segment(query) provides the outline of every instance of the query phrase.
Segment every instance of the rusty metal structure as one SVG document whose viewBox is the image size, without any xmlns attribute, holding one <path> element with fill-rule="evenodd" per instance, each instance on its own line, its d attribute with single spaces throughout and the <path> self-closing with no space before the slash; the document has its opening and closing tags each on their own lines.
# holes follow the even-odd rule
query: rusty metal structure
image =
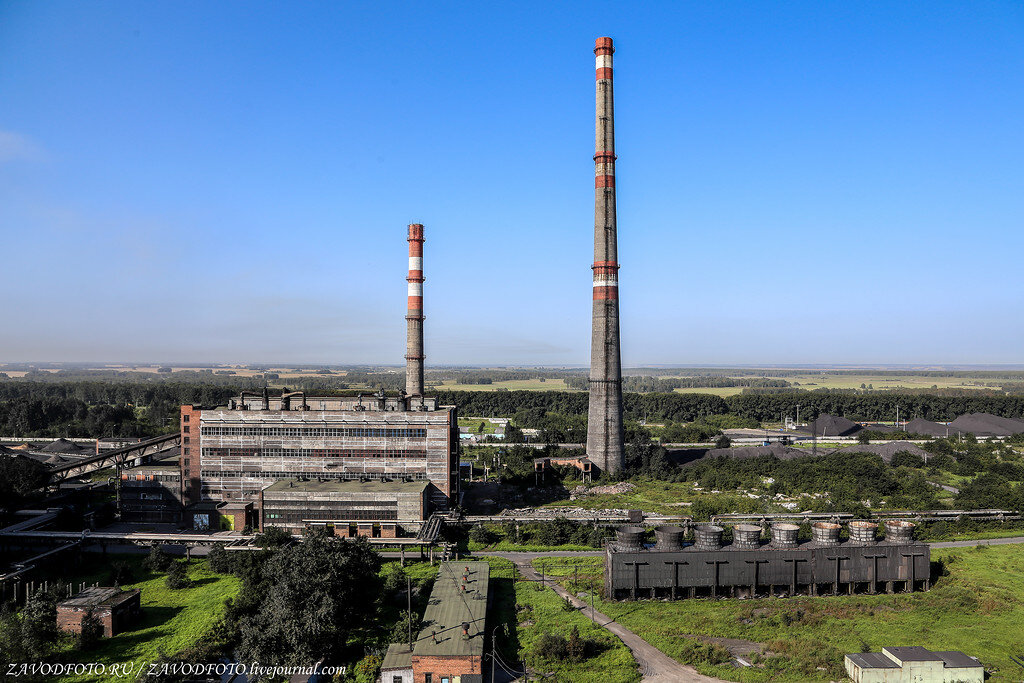
<svg viewBox="0 0 1024 683">
<path fill-rule="evenodd" d="M 728 597 L 754 597 L 758 595 L 827 595 L 925 590 L 930 587 L 930 546 L 912 541 L 913 523 L 895 520 L 885 522 L 885 540 L 877 540 L 875 522 L 851 521 L 848 540 L 841 541 L 841 524 L 815 521 L 810 542 L 798 543 L 798 525 L 780 522 L 772 525 L 770 542 L 762 543 L 760 526 L 740 523 L 732 528 L 732 544 L 722 546 L 723 528 L 715 525 L 695 526 L 693 544 L 683 545 L 684 527 L 663 526 L 655 528 L 656 544 L 650 549 L 643 542 L 645 528 L 636 526 L 620 527 L 615 541 L 606 547 L 604 569 L 606 597 L 610 599 Z"/>
<path fill-rule="evenodd" d="M 617 235 L 615 181 L 614 116 L 612 60 L 614 50 L 612 39 L 608 37 L 597 38 L 595 47 L 596 63 L 595 216 L 591 365 L 589 381 L 588 431 L 586 449 L 587 455 L 602 471 L 616 472 L 624 466 L 618 288 Z"/>
</svg>

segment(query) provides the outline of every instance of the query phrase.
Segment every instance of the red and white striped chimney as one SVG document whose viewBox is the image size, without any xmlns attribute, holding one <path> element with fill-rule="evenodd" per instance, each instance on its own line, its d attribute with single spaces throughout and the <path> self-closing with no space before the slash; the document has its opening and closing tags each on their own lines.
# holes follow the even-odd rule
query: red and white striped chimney
<svg viewBox="0 0 1024 683">
<path fill-rule="evenodd" d="M 424 381 L 423 304 L 423 255 L 424 229 L 422 224 L 410 224 L 408 228 L 409 258 L 407 314 L 406 393 L 411 396 L 422 396 L 424 392 Z"/>
</svg>

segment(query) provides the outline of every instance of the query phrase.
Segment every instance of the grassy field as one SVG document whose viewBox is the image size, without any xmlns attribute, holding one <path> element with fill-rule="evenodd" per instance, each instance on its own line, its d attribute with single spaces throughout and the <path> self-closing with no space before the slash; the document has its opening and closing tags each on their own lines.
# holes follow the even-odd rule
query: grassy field
<svg viewBox="0 0 1024 683">
<path fill-rule="evenodd" d="M 449 380 L 442 383 L 428 382 L 435 388 L 454 391 L 495 391 L 499 389 L 543 391 L 574 391 L 567 387 L 563 379 L 559 378 L 551 378 L 544 380 L 539 379 L 502 381 L 489 384 L 462 384 Z"/>
<path fill-rule="evenodd" d="M 1024 653 L 1024 553 L 1020 545 L 932 550 L 932 558 L 948 575 L 940 576 L 931 591 L 896 595 L 779 599 L 610 602 L 599 599 L 596 607 L 677 660 L 694 665 L 704 673 L 734 681 L 822 681 L 843 679 L 842 660 L 844 653 L 879 650 L 887 645 L 920 645 L 933 650 L 957 649 L 979 658 L 992 675 L 990 681 L 1020 681 L 1024 671 L 1008 657 Z M 693 659 L 692 639 L 683 635 L 745 639 L 767 646 L 765 653 L 756 658 L 755 667 L 738 669 L 728 665 L 710 665 Z M 582 575 L 598 576 L 600 558 L 576 558 L 560 567 L 562 558 L 546 558 L 542 561 L 548 576 L 563 576 L 562 581 L 570 582 L 574 565 Z"/>
<path fill-rule="evenodd" d="M 693 482 L 672 482 L 656 480 L 640 477 L 633 477 L 628 481 L 636 487 L 627 493 L 591 495 L 575 500 L 559 500 L 542 506 L 547 508 L 568 507 L 578 507 L 588 509 L 639 509 L 646 512 L 673 515 L 690 515 L 691 505 L 696 500 L 714 498 L 738 512 L 762 511 L 767 512 L 786 512 L 785 508 L 765 502 L 761 503 L 738 492 L 728 492 L 714 493 L 696 490 Z"/>
<path fill-rule="evenodd" d="M 73 661 L 99 662 L 108 665 L 133 662 L 137 672 L 139 666 L 156 660 L 161 653 L 172 654 L 193 645 L 205 636 L 223 614 L 225 600 L 236 595 L 241 583 L 236 577 L 215 574 L 207 570 L 205 561 L 193 562 L 189 568 L 189 578 L 194 582 L 191 588 L 176 590 L 166 588 L 165 575 L 150 573 L 142 569 L 142 556 L 119 556 L 118 559 L 130 562 L 139 580 L 121 587 L 142 589 L 143 618 L 132 630 L 104 640 L 94 649 L 85 653 L 68 653 Z M 108 569 L 105 563 L 90 559 L 84 567 L 84 573 L 73 577 L 62 577 L 77 582 L 108 584 Z M 75 676 L 60 679 L 67 681 L 99 681 L 108 679 L 101 676 Z"/>
<path fill-rule="evenodd" d="M 494 434 L 496 425 L 490 421 L 485 419 L 458 417 L 458 425 L 463 431 L 467 431 L 473 434 L 481 433 L 484 434 Z M 483 423 L 483 431 L 480 433 L 479 426 Z"/>
<path fill-rule="evenodd" d="M 549 587 L 539 590 L 538 583 L 518 581 L 515 588 L 518 619 L 518 633 L 520 656 L 533 671 L 544 675 L 544 680 L 569 683 L 630 683 L 640 680 L 637 664 L 629 651 L 621 641 L 576 610 L 566 611 L 561 598 Z M 600 649 L 596 655 L 578 663 L 537 658 L 533 653 L 536 642 L 546 633 L 567 637 L 573 627 L 577 628 L 581 638 L 595 641 Z"/>
</svg>

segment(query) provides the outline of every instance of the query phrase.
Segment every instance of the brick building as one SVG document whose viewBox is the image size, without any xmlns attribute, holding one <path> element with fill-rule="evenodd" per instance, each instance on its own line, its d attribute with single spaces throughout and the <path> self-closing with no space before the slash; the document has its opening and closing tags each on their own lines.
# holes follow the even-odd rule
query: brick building
<svg viewBox="0 0 1024 683">
<path fill-rule="evenodd" d="M 483 655 L 488 634 L 486 620 L 489 586 L 489 565 L 485 562 L 442 562 L 423 617 L 426 626 L 415 639 L 411 649 L 407 643 L 390 645 L 382 664 L 379 683 L 482 683 Z"/>
<path fill-rule="evenodd" d="M 56 608 L 58 629 L 73 634 L 81 633 L 84 619 L 90 613 L 98 619 L 103 627 L 103 636 L 111 637 L 128 629 L 141 616 L 141 590 L 122 590 L 116 587 L 89 587 L 76 595 L 59 603 Z"/>
<path fill-rule="evenodd" d="M 391 496 L 390 511 L 399 505 L 403 483 L 414 482 L 426 485 L 420 521 L 433 510 L 446 510 L 458 499 L 458 433 L 456 408 L 438 405 L 434 398 L 395 396 L 309 397 L 297 392 L 277 397 L 244 393 L 221 408 L 204 409 L 196 406 L 181 406 L 181 496 L 186 505 L 211 501 L 238 507 L 255 503 L 253 526 L 266 519 L 259 508 L 262 490 L 280 482 L 325 481 L 378 482 L 377 494 Z M 332 491 L 335 510 L 360 508 L 359 499 L 344 497 L 359 487 L 338 487 Z M 331 522 L 395 522 L 395 515 L 369 520 L 357 515 L 342 520 L 332 513 Z M 309 492 L 316 487 L 301 486 Z"/>
</svg>

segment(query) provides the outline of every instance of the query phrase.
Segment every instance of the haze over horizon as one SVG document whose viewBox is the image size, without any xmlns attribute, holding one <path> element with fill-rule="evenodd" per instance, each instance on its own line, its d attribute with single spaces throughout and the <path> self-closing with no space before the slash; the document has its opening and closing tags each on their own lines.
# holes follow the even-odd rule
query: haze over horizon
<svg viewBox="0 0 1024 683">
<path fill-rule="evenodd" d="M 174 4 L 41 2 L 0 4 L 0 241 L 5 257 L 0 279 L 4 324 L 0 363 L 118 359 L 114 362 L 400 364 L 405 351 L 406 223 L 425 223 L 427 365 L 587 365 L 589 357 L 593 202 L 593 43 L 602 34 L 615 38 L 618 212 L 624 366 L 1018 365 L 1024 340 L 1020 259 L 1024 242 L 1024 5 L 1016 3 L 835 6 L 816 3 L 718 5 L 584 3 L 559 5 Z"/>
</svg>

